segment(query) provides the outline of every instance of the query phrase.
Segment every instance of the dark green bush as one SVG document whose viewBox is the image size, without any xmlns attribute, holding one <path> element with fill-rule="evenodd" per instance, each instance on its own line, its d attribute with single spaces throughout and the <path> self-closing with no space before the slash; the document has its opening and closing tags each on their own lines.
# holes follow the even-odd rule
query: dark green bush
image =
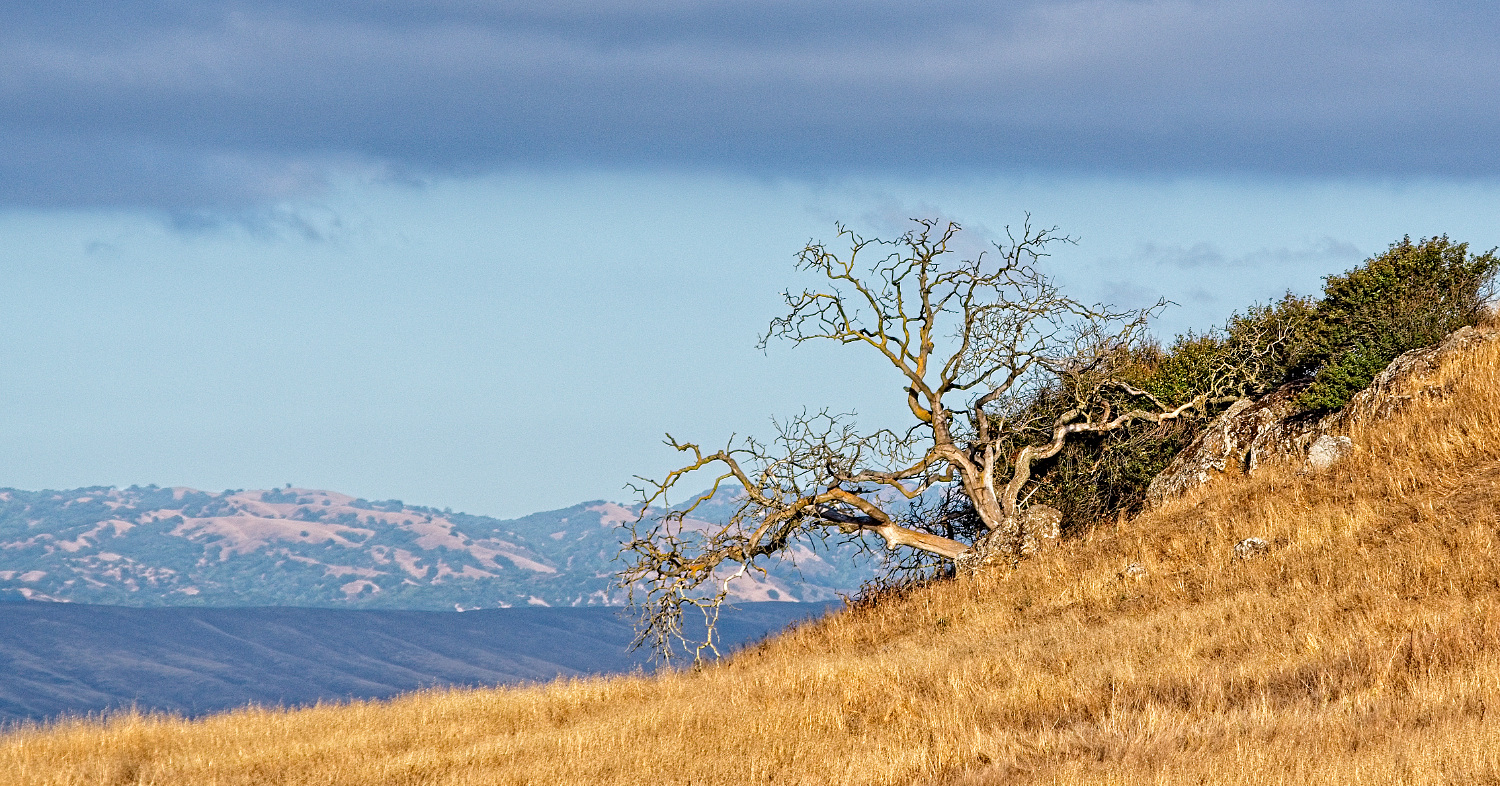
<svg viewBox="0 0 1500 786">
<path fill-rule="evenodd" d="M 1144 502 L 1146 489 L 1152 479 L 1166 467 L 1174 455 L 1189 443 L 1197 432 L 1189 423 L 1174 423 L 1076 441 L 1035 472 L 1040 485 L 1033 499 L 1057 508 L 1063 515 L 1063 527 L 1070 531 L 1096 523 L 1111 520 L 1122 512 L 1128 515 L 1139 511 Z"/>
<path fill-rule="evenodd" d="M 1402 352 L 1436 343 L 1454 330 L 1482 319 L 1500 263 L 1493 250 L 1477 256 L 1445 236 L 1413 242 L 1407 237 L 1353 270 L 1326 278 L 1321 300 L 1288 295 L 1272 304 L 1252 306 L 1208 333 L 1179 336 L 1168 348 L 1152 342 L 1122 350 L 1110 372 L 1173 406 L 1186 402 L 1230 368 L 1239 369 L 1225 395 L 1257 395 L 1291 382 L 1306 385 L 1298 401 L 1309 415 L 1339 409 Z M 1207 417 L 1070 440 L 1056 457 L 1033 468 L 1032 501 L 1056 506 L 1064 515 L 1064 528 L 1079 529 L 1142 509 L 1148 484 L 1208 425 Z M 1069 407 L 1069 399 L 1060 388 L 1037 391 L 1011 419 L 1047 425 Z M 950 501 L 947 519 L 967 521 L 959 505 Z M 1118 408 L 1136 404 L 1121 392 Z"/>
<path fill-rule="evenodd" d="M 1230 387 L 1223 394 L 1252 395 L 1269 390 L 1287 381 L 1288 370 L 1298 358 L 1307 357 L 1313 337 L 1312 323 L 1316 305 L 1313 301 L 1288 293 L 1277 303 L 1252 306 L 1243 313 L 1234 313 L 1224 326 L 1200 335 L 1191 333 L 1177 338 L 1171 347 L 1140 355 L 1133 368 L 1124 370 L 1122 375 L 1165 402 L 1175 405 L 1184 402 L 1217 382 L 1222 385 L 1227 381 Z M 1225 369 L 1238 369 L 1235 373 L 1225 380 Z"/>
<path fill-rule="evenodd" d="M 1478 323 L 1487 300 L 1494 295 L 1493 281 L 1500 264 L 1493 249 L 1481 255 L 1469 255 L 1466 243 L 1452 243 L 1446 235 L 1413 243 L 1409 236 L 1357 269 L 1325 279 L 1324 296 L 1313 313 L 1312 340 L 1288 371 L 1290 377 L 1299 376 L 1313 380 L 1298 402 L 1309 411 L 1330 411 L 1342 408 L 1397 356 L 1406 351 L 1434 344 L 1460 327 Z"/>
<path fill-rule="evenodd" d="M 1255 395 L 1294 381 L 1308 385 L 1298 402 L 1310 414 L 1339 409 L 1402 352 L 1433 344 L 1460 327 L 1477 323 L 1494 292 L 1492 284 L 1500 264 L 1493 251 L 1470 256 L 1466 244 L 1452 243 L 1446 236 L 1414 243 L 1407 237 L 1354 270 L 1326 279 L 1321 301 L 1288 294 L 1279 301 L 1234 314 L 1221 329 L 1178 337 L 1170 347 L 1147 345 L 1124 352 L 1114 372 L 1171 405 L 1184 403 L 1229 367 L 1241 369 L 1231 393 Z M 1058 456 L 1033 470 L 1038 484 L 1033 498 L 1062 510 L 1066 527 L 1078 528 L 1140 510 L 1148 484 L 1206 427 L 1207 418 L 1162 425 L 1146 425 L 1124 432 L 1069 442 Z M 1044 424 L 1067 407 L 1056 391 L 1042 391 L 1029 403 L 1028 412 Z"/>
<path fill-rule="evenodd" d="M 1181 405 L 1216 381 L 1223 386 L 1226 367 L 1239 370 L 1218 393 L 1231 396 L 1260 394 L 1284 383 L 1292 359 L 1306 355 L 1314 302 L 1288 294 L 1281 301 L 1233 315 L 1222 328 L 1178 337 L 1169 348 L 1152 343 L 1123 353 L 1113 373 L 1170 405 Z M 1067 443 L 1058 456 L 1033 470 L 1039 485 L 1034 498 L 1061 510 L 1066 527 L 1077 528 L 1141 510 L 1149 483 L 1202 431 L 1204 418 L 1149 425 Z M 1044 421 L 1067 408 L 1040 395 L 1031 404 Z M 1123 408 L 1144 403 L 1122 396 L 1116 406 Z"/>
</svg>

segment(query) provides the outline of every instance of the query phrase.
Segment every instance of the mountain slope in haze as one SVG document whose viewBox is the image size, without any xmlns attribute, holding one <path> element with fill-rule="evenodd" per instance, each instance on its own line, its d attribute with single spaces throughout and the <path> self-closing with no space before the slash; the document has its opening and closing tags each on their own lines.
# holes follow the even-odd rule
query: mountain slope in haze
<svg viewBox="0 0 1500 786">
<path fill-rule="evenodd" d="M 490 609 L 468 613 L 310 608 L 134 608 L 77 604 L 14 603 L 0 605 L 0 724 L 130 708 L 195 716 L 254 704 L 290 707 L 320 702 L 380 698 L 433 686 L 504 684 L 651 668 L 649 650 L 628 651 L 634 637 L 631 617 L 618 607 Z M 718 629 L 723 652 L 825 611 L 824 604 L 751 603 L 724 610 Z"/>
<path fill-rule="evenodd" d="M 599 500 L 509 521 L 387 501 L 371 502 L 328 491 L 293 488 L 212 493 L 187 488 L 97 487 L 60 491 L 0 490 L 0 598 L 137 606 L 312 606 L 444 610 L 537 605 L 618 605 L 625 599 L 613 582 L 622 524 L 635 519 L 637 509 Z M 825 601 L 856 588 L 871 574 L 872 560 L 847 544 L 822 553 L 799 548 L 796 561 L 773 566 L 766 576 L 746 575 L 731 584 L 735 601 Z"/>
</svg>

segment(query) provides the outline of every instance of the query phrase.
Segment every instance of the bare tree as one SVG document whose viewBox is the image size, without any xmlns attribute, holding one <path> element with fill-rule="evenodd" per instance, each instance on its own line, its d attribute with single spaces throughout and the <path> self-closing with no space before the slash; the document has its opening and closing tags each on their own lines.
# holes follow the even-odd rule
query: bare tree
<svg viewBox="0 0 1500 786">
<path fill-rule="evenodd" d="M 851 248 L 842 255 L 814 242 L 799 252 L 798 268 L 822 276 L 823 286 L 784 294 L 789 313 L 773 321 L 762 340 L 831 341 L 862 347 L 887 361 L 914 420 L 902 429 L 860 430 L 850 416 L 823 409 L 777 422 L 774 439 L 737 438 L 715 452 L 668 436 L 667 443 L 692 459 L 657 482 L 642 478 L 643 513 L 621 555 L 629 562 L 619 577 L 642 614 L 641 640 L 667 655 L 674 645 L 691 644 L 695 656 L 713 645 L 712 623 L 734 577 L 756 569 L 801 537 L 878 535 L 890 550 L 910 550 L 968 571 L 1022 557 L 1033 523 L 1057 527 L 1056 511 L 1023 508 L 1035 464 L 1056 455 L 1074 435 L 1112 432 L 1143 421 L 1157 423 L 1204 414 L 1209 405 L 1238 397 L 1236 369 L 1227 366 L 1215 382 L 1185 401 L 1168 404 L 1120 379 L 1115 370 L 1145 335 L 1148 319 L 1165 304 L 1138 310 L 1117 310 L 1068 298 L 1037 266 L 1052 244 L 1073 241 L 1052 229 L 1035 230 L 1028 222 L 989 252 L 964 260 L 952 249 L 959 225 L 923 219 L 895 242 L 864 238 L 838 227 Z M 939 485 L 950 487 L 967 499 L 980 530 L 967 542 L 918 517 L 892 515 L 892 501 L 916 500 Z M 727 520 L 711 524 L 694 519 L 694 511 L 728 487 L 736 487 L 737 507 Z M 707 639 L 691 643 L 682 626 L 684 608 L 702 609 L 710 629 Z M 706 490 L 676 508 L 667 504 L 668 493 L 686 481 Z M 1060 415 L 1032 405 L 1043 392 L 1065 403 Z"/>
</svg>

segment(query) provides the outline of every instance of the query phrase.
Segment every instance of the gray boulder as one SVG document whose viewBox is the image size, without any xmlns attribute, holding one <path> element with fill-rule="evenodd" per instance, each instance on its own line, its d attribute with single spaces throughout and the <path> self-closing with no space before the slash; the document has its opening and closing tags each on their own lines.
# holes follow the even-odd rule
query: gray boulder
<svg viewBox="0 0 1500 786">
<path fill-rule="evenodd" d="M 1147 489 L 1147 502 L 1154 507 L 1221 476 L 1248 474 L 1263 465 L 1305 455 L 1307 449 L 1319 433 L 1317 421 L 1297 416 L 1296 400 L 1304 387 L 1299 385 L 1288 385 L 1255 399 L 1240 399 L 1211 422 L 1202 434 L 1174 457 L 1165 470 L 1152 480 Z"/>
<path fill-rule="evenodd" d="M 1250 560 L 1264 556 L 1270 552 L 1271 546 L 1267 540 L 1259 537 L 1249 537 L 1238 542 L 1233 548 L 1233 556 L 1239 560 Z"/>
<path fill-rule="evenodd" d="M 1010 526 L 1000 526 L 980 537 L 970 548 L 955 559 L 955 566 L 960 573 L 973 574 L 988 567 L 999 565 L 1016 566 L 1022 558 L 1030 557 L 1056 544 L 1060 536 L 1061 511 L 1046 505 L 1036 504 L 1021 510 Z"/>
<path fill-rule="evenodd" d="M 1023 557 L 1032 555 L 1057 543 L 1060 536 L 1061 511 L 1046 505 L 1037 504 L 1028 507 L 1020 515 L 1020 553 Z"/>
<path fill-rule="evenodd" d="M 1307 453 L 1307 466 L 1314 471 L 1325 471 L 1353 452 L 1354 446 L 1352 440 L 1346 436 L 1335 436 L 1324 434 L 1317 437 L 1310 446 Z"/>
</svg>

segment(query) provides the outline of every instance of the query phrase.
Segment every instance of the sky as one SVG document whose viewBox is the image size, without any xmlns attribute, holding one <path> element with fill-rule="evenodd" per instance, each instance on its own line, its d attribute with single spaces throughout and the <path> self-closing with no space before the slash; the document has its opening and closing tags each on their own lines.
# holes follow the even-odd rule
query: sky
<svg viewBox="0 0 1500 786">
<path fill-rule="evenodd" d="M 810 239 L 836 241 L 836 221 L 872 236 L 895 237 L 914 216 L 958 220 L 975 249 L 1027 218 L 1076 237 L 1046 264 L 1075 297 L 1131 306 L 1172 299 L 1157 329 L 1163 337 L 1219 323 L 1235 309 L 1319 284 L 1402 238 L 1447 234 L 1482 251 L 1500 243 L 1500 6 L 1484 2 L 1062 1 L 824 2 L 820 0 L 545 0 L 525 4 L 457 0 L 0 2 L 0 487 L 177 484 L 212 490 L 296 485 L 506 517 L 602 498 L 628 501 L 632 475 L 660 475 L 676 457 L 659 443 L 664 433 L 716 446 L 732 434 L 769 434 L 771 416 L 830 406 L 879 424 L 901 416 L 900 380 L 847 347 L 754 347 L 786 288 L 803 286 L 793 256 Z"/>
</svg>

